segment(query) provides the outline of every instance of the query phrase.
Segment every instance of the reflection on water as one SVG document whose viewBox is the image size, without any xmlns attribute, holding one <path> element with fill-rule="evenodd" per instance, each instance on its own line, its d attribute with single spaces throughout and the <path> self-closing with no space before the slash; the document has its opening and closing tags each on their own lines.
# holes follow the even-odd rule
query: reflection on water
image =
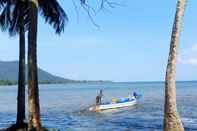
<svg viewBox="0 0 197 131">
<path fill-rule="evenodd" d="M 104 84 L 78 84 L 56 85 L 41 85 L 40 90 L 41 110 L 43 125 L 49 128 L 57 128 L 63 131 L 67 129 L 73 131 L 142 131 L 158 131 L 162 130 L 163 114 L 164 91 L 162 83 L 108 83 Z M 197 94 L 196 96 L 197 88 L 197 83 L 191 82 L 190 83 L 186 82 L 186 83 L 177 83 L 177 90 L 178 108 L 187 131 L 197 131 Z M 144 94 L 138 105 L 121 109 L 109 110 L 97 113 L 89 112 L 88 107 L 94 103 L 96 94 L 99 89 L 103 89 L 104 93 L 104 100 L 109 100 L 113 97 L 118 97 L 118 98 L 127 96 L 129 92 L 134 91 Z M 12 87 L 0 87 L 0 128 L 6 127 L 15 122 L 16 114 L 16 87 L 14 86 Z"/>
</svg>

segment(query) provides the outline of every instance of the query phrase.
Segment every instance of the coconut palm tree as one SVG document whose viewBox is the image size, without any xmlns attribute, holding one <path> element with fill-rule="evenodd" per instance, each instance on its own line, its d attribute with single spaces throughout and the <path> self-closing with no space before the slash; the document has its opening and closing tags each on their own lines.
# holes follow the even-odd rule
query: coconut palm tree
<svg viewBox="0 0 197 131">
<path fill-rule="evenodd" d="M 41 14 L 45 20 L 47 22 L 53 26 L 58 34 L 65 30 L 64 29 L 65 21 L 68 20 L 68 19 L 65 13 L 57 1 L 58 0 L 29 0 L 29 15 L 32 17 L 29 17 L 29 21 L 28 38 L 28 93 L 29 113 L 29 121 L 28 130 L 32 131 L 33 130 L 39 131 L 42 130 L 42 125 L 40 119 L 40 114 L 39 93 L 38 80 L 37 67 L 37 37 L 38 11 L 42 12 L 41 13 Z"/>
<path fill-rule="evenodd" d="M 64 29 L 65 21 L 69 20 L 68 19 L 67 15 L 65 13 L 57 1 L 58 0 L 28 0 L 29 2 L 29 15 L 32 17 L 29 17 L 29 21 L 28 38 L 28 89 L 29 117 L 29 125 L 28 130 L 34 130 L 34 129 L 38 131 L 42 130 L 42 128 L 40 118 L 40 113 L 39 94 L 38 80 L 37 67 L 37 38 L 38 12 L 40 11 L 45 21 L 52 25 L 56 31 L 57 34 L 60 34 Z M 90 17 L 89 10 L 93 9 L 87 5 L 86 0 L 79 0 L 84 8 L 88 13 Z M 109 5 L 111 5 L 114 3 L 109 2 L 106 0 L 101 0 L 101 7 L 103 7 L 105 2 Z"/>
<path fill-rule="evenodd" d="M 173 27 L 172 32 L 170 47 L 170 49 L 168 61 L 166 73 L 165 84 L 165 104 L 164 109 L 165 107 L 164 116 L 164 131 L 184 131 L 184 129 L 179 115 L 177 111 L 176 96 L 176 70 L 177 52 L 179 43 L 179 39 L 181 30 L 182 20 L 184 15 L 186 0 L 178 0 L 175 18 Z"/>
<path fill-rule="evenodd" d="M 17 107 L 17 111 L 16 128 L 20 128 L 24 127 L 25 111 L 25 25 L 27 24 L 25 15 L 25 11 L 27 8 L 27 4 L 21 0 L 18 0 L 16 3 L 12 1 L 8 0 L 3 0 L 5 1 L 0 1 L 1 6 L 3 9 L 2 13 L 0 15 L 0 24 L 2 31 L 9 30 L 10 37 L 11 36 L 18 34 L 19 34 L 19 63 L 18 82 L 18 88 Z M 10 9 L 12 8 L 13 10 Z"/>
<path fill-rule="evenodd" d="M 34 46 L 34 42 L 32 45 L 32 38 L 34 39 L 36 38 L 34 36 L 32 37 L 31 34 L 32 29 L 36 29 L 32 32 L 36 33 L 36 37 L 37 35 L 37 19 L 37 15 L 32 14 L 33 12 L 29 9 L 32 9 L 32 6 L 31 1 L 15 0 L 0 0 L 0 9 L 4 8 L 4 9 L 0 18 L 0 19 L 2 30 L 10 29 L 9 30 L 10 35 L 14 35 L 18 32 L 20 36 L 19 39 L 20 44 L 19 71 L 19 85 L 20 85 L 18 89 L 18 108 L 17 106 L 18 111 L 17 118 L 17 122 L 15 123 L 22 125 L 23 121 L 25 117 L 25 88 L 22 88 L 25 86 L 24 82 L 25 76 L 25 41 L 25 37 L 24 32 L 29 29 L 28 38 L 28 65 L 29 69 L 28 73 L 29 77 L 28 83 L 30 83 L 29 86 L 28 90 L 29 96 L 29 130 L 31 130 L 35 128 L 36 130 L 40 130 L 41 129 L 39 105 L 39 99 L 38 84 L 37 67 L 37 63 L 36 61 L 36 66 L 33 66 L 32 61 L 35 62 L 34 55 L 36 55 L 36 51 Z M 60 34 L 64 29 L 64 27 L 65 23 L 68 19 L 65 13 L 56 0 L 41 0 L 37 2 L 39 2 L 39 7 L 37 4 L 36 9 L 36 13 L 39 10 L 44 18 L 46 22 L 53 26 L 57 34 Z M 30 16 L 36 16 L 36 18 L 36 19 L 35 23 L 32 23 L 32 19 L 34 19 L 35 17 L 28 17 Z M 32 27 L 28 25 L 33 25 L 33 28 Z"/>
</svg>

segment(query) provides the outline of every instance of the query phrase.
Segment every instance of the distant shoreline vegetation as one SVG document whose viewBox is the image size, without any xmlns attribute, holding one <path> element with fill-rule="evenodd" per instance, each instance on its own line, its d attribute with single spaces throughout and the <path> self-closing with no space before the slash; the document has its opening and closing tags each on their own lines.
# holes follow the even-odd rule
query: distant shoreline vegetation
<svg viewBox="0 0 197 131">
<path fill-rule="evenodd" d="M 17 82 L 16 81 L 6 80 L 0 80 L 0 86 L 5 85 L 17 85 Z"/>
<path fill-rule="evenodd" d="M 83 83 L 91 84 L 91 83 L 95 84 L 104 83 L 134 83 L 132 84 L 139 83 L 145 84 L 154 83 L 164 83 L 164 81 L 141 81 L 125 82 L 116 82 L 104 80 L 91 80 L 93 81 L 89 80 L 70 80 L 60 81 L 56 81 L 42 80 L 44 81 L 39 81 L 39 84 L 70 84 L 74 83 L 78 84 Z M 0 86 L 8 86 L 17 85 L 18 83 L 17 81 L 11 80 L 0 80 Z M 176 81 L 176 83 L 182 83 L 193 82 L 197 82 L 197 80 L 192 80 L 190 81 Z"/>
<path fill-rule="evenodd" d="M 61 84 L 76 83 L 110 83 L 113 81 L 105 81 L 101 80 L 95 81 L 84 80 L 80 81 L 78 80 L 74 81 L 76 80 L 64 81 L 51 81 L 45 80 L 47 81 L 39 81 L 39 84 Z M 0 86 L 7 86 L 16 85 L 19 83 L 17 81 L 7 80 L 0 80 Z"/>
</svg>

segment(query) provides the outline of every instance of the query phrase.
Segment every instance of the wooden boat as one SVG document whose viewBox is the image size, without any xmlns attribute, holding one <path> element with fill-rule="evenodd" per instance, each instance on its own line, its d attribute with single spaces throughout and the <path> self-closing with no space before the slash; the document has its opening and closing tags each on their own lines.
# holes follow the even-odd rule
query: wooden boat
<svg viewBox="0 0 197 131">
<path fill-rule="evenodd" d="M 98 105 L 94 105 L 89 108 L 89 111 L 98 112 L 104 110 L 113 109 L 127 107 L 133 106 L 137 104 L 137 100 L 136 97 L 133 97 L 133 98 L 129 100 L 129 97 L 128 99 L 127 97 L 128 101 L 124 101 L 114 102 Z"/>
</svg>

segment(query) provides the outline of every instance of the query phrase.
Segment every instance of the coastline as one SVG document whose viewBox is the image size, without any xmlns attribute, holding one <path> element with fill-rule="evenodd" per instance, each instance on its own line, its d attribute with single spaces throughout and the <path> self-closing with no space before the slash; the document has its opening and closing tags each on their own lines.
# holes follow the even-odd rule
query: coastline
<svg viewBox="0 0 197 131">
<path fill-rule="evenodd" d="M 86 80 L 72 80 L 68 81 L 39 81 L 39 84 L 44 85 L 59 84 L 100 84 L 111 83 L 128 84 L 126 83 L 131 84 L 149 84 L 156 83 L 160 84 L 160 83 L 164 84 L 166 82 L 164 81 L 136 81 L 130 82 L 132 81 L 128 82 L 119 82 L 109 81 L 105 80 L 107 81 L 101 80 L 96 81 Z M 0 86 L 10 86 L 17 85 L 18 83 L 17 81 L 5 80 L 0 80 Z M 178 80 L 177 82 L 176 80 L 176 84 L 183 83 L 189 83 L 194 82 L 192 83 L 197 83 L 197 80 L 187 80 L 189 81 L 185 80 L 181 81 L 182 80 Z"/>
<path fill-rule="evenodd" d="M 86 80 L 78 81 L 72 80 L 74 81 L 39 81 L 39 84 L 73 84 L 77 83 L 75 84 L 85 83 L 89 84 L 90 83 L 97 83 L 95 84 L 100 83 L 115 83 L 112 81 L 102 81 L 104 80 L 92 81 Z M 19 83 L 17 81 L 5 80 L 0 80 L 0 86 L 11 86 L 16 85 Z"/>
</svg>

